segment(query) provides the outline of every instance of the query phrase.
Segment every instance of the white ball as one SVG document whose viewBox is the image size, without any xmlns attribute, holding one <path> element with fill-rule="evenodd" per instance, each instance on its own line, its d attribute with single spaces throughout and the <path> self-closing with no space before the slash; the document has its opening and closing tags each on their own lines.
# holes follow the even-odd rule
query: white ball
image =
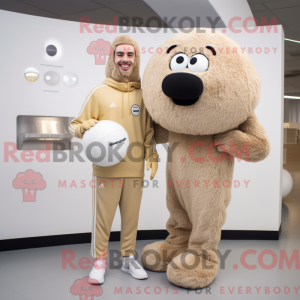
<svg viewBox="0 0 300 300">
<path fill-rule="evenodd" d="M 292 177 L 288 171 L 284 169 L 283 168 L 282 181 L 282 198 L 284 198 L 291 192 L 293 185 L 293 181 Z"/>
<path fill-rule="evenodd" d="M 127 131 L 119 124 L 115 122 L 107 120 L 102 120 L 104 121 L 100 121 L 84 133 L 82 140 L 83 149 L 88 159 L 97 165 L 102 167 L 106 167 L 114 165 L 120 162 L 126 155 L 128 150 L 129 144 L 129 139 Z M 117 149 L 116 151 L 112 151 L 113 149 Z"/>
</svg>

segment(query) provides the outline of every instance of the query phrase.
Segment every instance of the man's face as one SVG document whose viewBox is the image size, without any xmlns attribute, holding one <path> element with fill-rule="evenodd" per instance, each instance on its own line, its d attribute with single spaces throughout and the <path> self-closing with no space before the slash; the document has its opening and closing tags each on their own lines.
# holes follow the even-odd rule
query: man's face
<svg viewBox="0 0 300 300">
<path fill-rule="evenodd" d="M 132 66 L 134 62 L 135 58 L 135 51 L 133 46 L 128 44 L 121 44 L 116 47 L 115 54 L 115 63 L 118 67 L 120 72 L 123 76 L 129 76 L 132 72 Z"/>
</svg>

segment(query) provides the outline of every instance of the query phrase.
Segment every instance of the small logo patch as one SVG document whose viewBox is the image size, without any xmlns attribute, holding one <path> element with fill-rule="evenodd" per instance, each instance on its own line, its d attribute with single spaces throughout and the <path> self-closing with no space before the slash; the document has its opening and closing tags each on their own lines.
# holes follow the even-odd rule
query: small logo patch
<svg viewBox="0 0 300 300">
<path fill-rule="evenodd" d="M 139 106 L 135 104 L 136 105 L 134 105 L 131 107 L 131 111 L 134 116 L 138 116 L 140 113 L 140 107 Z"/>
<path fill-rule="evenodd" d="M 111 107 L 115 107 L 117 106 L 113 103 L 109 106 Z"/>
<path fill-rule="evenodd" d="M 105 188 L 105 185 L 103 183 L 98 187 L 101 188 Z"/>
</svg>

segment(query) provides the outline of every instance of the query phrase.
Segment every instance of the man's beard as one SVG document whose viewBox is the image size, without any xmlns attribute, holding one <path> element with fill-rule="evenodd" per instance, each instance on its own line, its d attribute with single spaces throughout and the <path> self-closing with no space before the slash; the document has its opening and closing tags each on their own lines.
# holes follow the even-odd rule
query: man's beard
<svg viewBox="0 0 300 300">
<path fill-rule="evenodd" d="M 119 64 L 117 64 L 117 67 L 120 73 L 123 77 L 130 77 L 130 76 L 132 73 L 133 68 L 133 64 L 129 66 L 131 67 L 127 70 L 126 71 L 121 69 L 119 66 Z"/>
</svg>

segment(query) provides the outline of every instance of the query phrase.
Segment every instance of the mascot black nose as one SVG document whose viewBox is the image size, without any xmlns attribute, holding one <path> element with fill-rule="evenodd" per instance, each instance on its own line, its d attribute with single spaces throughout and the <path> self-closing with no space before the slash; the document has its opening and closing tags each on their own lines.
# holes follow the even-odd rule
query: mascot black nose
<svg viewBox="0 0 300 300">
<path fill-rule="evenodd" d="M 201 79 L 196 75 L 184 72 L 178 72 L 167 75 L 162 82 L 162 89 L 165 95 L 171 98 L 173 102 L 177 105 L 188 106 L 193 104 L 197 102 L 203 91 L 203 83 Z"/>
</svg>

